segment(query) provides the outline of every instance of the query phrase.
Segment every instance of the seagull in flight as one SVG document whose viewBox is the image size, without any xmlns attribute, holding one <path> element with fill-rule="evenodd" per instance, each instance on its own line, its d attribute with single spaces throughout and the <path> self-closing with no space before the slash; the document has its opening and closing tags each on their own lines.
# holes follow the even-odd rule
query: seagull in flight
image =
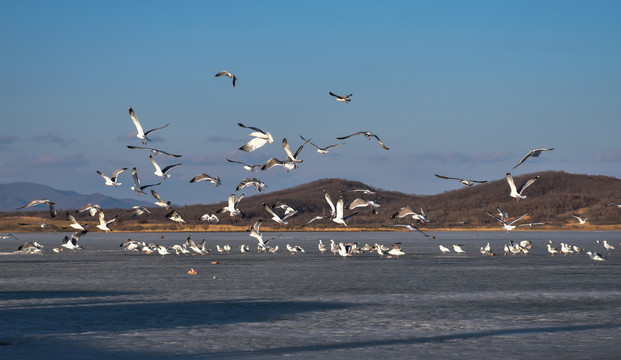
<svg viewBox="0 0 621 360">
<path fill-rule="evenodd" d="M 170 124 L 168 123 L 163 126 L 144 132 L 142 127 L 135 113 L 132 108 L 133 107 L 129 107 L 129 114 L 137 130 L 137 134 L 136 137 L 140 139 L 141 139 L 143 145 L 146 145 L 147 141 L 151 141 L 148 137 L 149 134 L 157 130 L 162 129 L 168 126 Z"/>
<path fill-rule="evenodd" d="M 237 187 L 235 191 L 238 191 L 243 188 L 251 186 L 254 186 L 256 191 L 261 192 L 266 186 L 264 183 L 256 178 L 252 178 L 252 179 L 248 178 L 244 178 Z"/>
<path fill-rule="evenodd" d="M 70 221 L 70 225 L 69 226 L 77 230 L 84 231 L 86 230 L 84 226 L 78 223 L 74 216 L 72 215 L 68 212 L 66 212 L 67 219 Z"/>
<path fill-rule="evenodd" d="M 499 218 L 493 215 L 486 211 L 484 211 L 485 214 L 495 219 L 503 224 L 503 229 L 504 229 L 508 232 L 509 232 L 517 227 L 513 224 L 522 219 L 528 215 L 528 213 L 522 215 L 516 218 L 509 222 L 508 222 L 504 219 Z"/>
<path fill-rule="evenodd" d="M 264 203 L 262 204 L 266 211 L 272 216 L 271 219 L 278 223 L 282 225 L 285 225 L 289 223 L 286 221 L 273 211 L 273 209 L 268 205 Z"/>
<path fill-rule="evenodd" d="M 413 224 L 389 224 L 387 225 L 383 224 L 380 226 L 389 227 L 403 227 L 410 231 L 417 231 L 419 232 L 426 237 L 437 238 L 433 235 L 429 235 L 424 232 L 417 227 Z"/>
<path fill-rule="evenodd" d="M 135 186 L 130 187 L 130 189 L 137 192 L 139 197 L 140 196 L 145 193 L 143 190 L 149 187 L 160 185 L 161 183 L 147 185 L 141 186 L 138 176 L 137 172 L 136 167 L 133 167 L 132 171 L 132 175 L 134 182 Z"/>
<path fill-rule="evenodd" d="M 516 188 L 516 186 L 514 182 L 514 180 L 510 173 L 506 173 L 506 178 L 510 188 L 510 193 L 509 195 L 514 198 L 518 201 L 521 199 L 525 199 L 527 197 L 524 195 L 522 195 L 522 193 L 525 189 L 531 185 L 538 179 L 539 179 L 539 176 L 527 180 L 518 188 Z"/>
<path fill-rule="evenodd" d="M 375 202 L 371 200 L 365 200 L 361 198 L 357 198 L 351 202 L 347 208 L 350 210 L 352 210 L 358 207 L 364 207 L 368 206 L 371 207 L 373 214 L 377 214 L 378 212 L 378 208 L 381 206 Z"/>
<path fill-rule="evenodd" d="M 221 183 L 219 176 L 215 177 L 215 178 L 204 173 L 201 173 L 190 180 L 190 183 L 195 183 L 201 181 L 207 181 L 212 183 L 217 187 L 222 184 Z"/>
<path fill-rule="evenodd" d="M 586 223 L 588 219 L 589 218 L 584 218 L 584 219 L 579 216 L 574 214 L 574 215 L 571 216 L 575 218 L 578 220 L 578 221 L 580 225 L 582 225 Z"/>
<path fill-rule="evenodd" d="M 346 226 L 347 226 L 346 221 L 347 220 L 357 214 L 357 212 L 346 216 L 345 217 L 343 213 L 344 205 L 344 201 L 342 197 L 340 197 L 336 205 L 336 210 L 335 215 L 332 219 L 333 222 Z"/>
<path fill-rule="evenodd" d="M 228 197 L 228 202 L 226 206 L 216 211 L 216 213 L 227 212 L 229 212 L 229 215 L 233 217 L 240 215 L 243 217 L 245 215 L 238 209 L 238 205 L 241 200 L 244 196 L 245 194 L 243 193 L 239 196 L 236 198 L 234 193 Z"/>
<path fill-rule="evenodd" d="M 346 136 L 341 137 L 337 137 L 338 140 L 343 140 L 356 135 L 364 135 L 369 141 L 372 136 L 373 136 L 384 149 L 389 150 L 389 148 L 380 140 L 378 136 L 369 131 L 359 131 Z"/>
<path fill-rule="evenodd" d="M 173 154 L 162 150 L 148 147 L 135 146 L 127 145 L 127 148 L 132 149 L 142 149 L 151 151 L 153 154 L 154 155 L 161 154 L 159 153 L 173 157 L 182 157 L 182 155 Z"/>
<path fill-rule="evenodd" d="M 476 183 L 485 183 L 488 181 L 486 180 L 482 181 L 480 180 L 462 179 L 464 178 L 449 177 L 437 174 L 433 174 L 437 177 L 443 179 L 448 179 L 457 180 L 465 186 L 468 187 L 472 186 Z"/>
<path fill-rule="evenodd" d="M 229 162 L 234 163 L 241 164 L 245 170 L 251 171 L 251 172 L 255 171 L 256 168 L 260 168 L 264 165 L 259 164 L 255 164 L 251 165 L 247 164 L 244 163 L 239 161 L 231 160 L 227 158 L 226 160 Z"/>
<path fill-rule="evenodd" d="M 105 181 L 105 185 L 110 186 L 116 187 L 120 185 L 121 185 L 121 183 L 117 181 L 118 175 L 122 172 L 128 169 L 127 167 L 119 169 L 118 169 L 113 172 L 111 177 L 109 177 L 101 172 L 101 171 L 97 170 L 97 174 L 99 174 Z"/>
<path fill-rule="evenodd" d="M 165 179 L 169 178 L 171 175 L 167 173 L 170 170 L 181 165 L 183 163 L 179 163 L 167 166 L 162 169 L 157 163 L 153 157 L 154 156 L 150 155 L 150 159 L 155 168 L 155 170 L 154 174 L 161 177 Z"/>
<path fill-rule="evenodd" d="M 57 212 L 54 207 L 55 203 L 47 199 L 36 199 L 38 200 L 33 200 L 21 207 L 15 208 L 17 209 L 21 209 L 25 208 L 42 204 L 47 204 L 49 208 L 50 214 L 51 217 L 55 217 L 57 216 Z"/>
<path fill-rule="evenodd" d="M 331 149 L 342 145 L 345 143 L 340 143 L 331 145 L 321 148 L 315 144 L 306 139 L 300 135 L 300 138 L 305 141 L 309 143 L 311 145 L 316 148 L 318 153 L 322 154 L 326 154 Z"/>
<path fill-rule="evenodd" d="M 539 157 L 540 154 L 544 151 L 550 151 L 555 149 L 553 148 L 540 148 L 538 149 L 534 149 L 529 151 L 518 163 L 518 164 L 513 167 L 513 169 L 517 168 L 520 165 L 527 159 L 530 157 Z"/>
<path fill-rule="evenodd" d="M 98 216 L 99 222 L 99 223 L 96 227 L 101 230 L 106 232 L 107 233 L 113 230 L 109 229 L 108 224 L 109 224 L 117 220 L 118 216 L 117 214 L 113 219 L 109 220 L 105 220 L 105 216 L 103 211 L 101 209 Z"/>
<path fill-rule="evenodd" d="M 247 143 L 238 149 L 243 151 L 250 152 L 255 150 L 266 144 L 270 144 L 274 141 L 272 136 L 270 132 L 265 132 L 255 127 L 247 126 L 241 123 L 237 123 L 239 127 L 248 128 L 254 131 L 248 135 L 255 137 Z"/>
<path fill-rule="evenodd" d="M 235 87 L 237 79 L 236 76 L 229 72 L 225 70 L 223 70 L 221 71 L 214 76 L 217 77 L 226 76 L 232 79 L 232 85 Z"/>
<path fill-rule="evenodd" d="M 335 94 L 334 93 L 330 91 L 329 94 L 334 97 L 335 97 L 335 101 L 348 103 L 352 100 L 350 99 L 349 99 L 353 94 L 342 96 Z"/>
<path fill-rule="evenodd" d="M 169 201 L 165 201 L 161 198 L 159 194 L 152 189 L 151 192 L 152 196 L 157 200 L 154 204 L 158 206 L 166 208 L 168 211 L 170 208 L 171 202 Z"/>
</svg>

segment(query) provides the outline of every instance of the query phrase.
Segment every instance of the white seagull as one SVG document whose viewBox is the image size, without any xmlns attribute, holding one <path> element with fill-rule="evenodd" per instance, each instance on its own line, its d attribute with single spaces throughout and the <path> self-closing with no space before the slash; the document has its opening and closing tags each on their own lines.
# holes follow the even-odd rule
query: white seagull
<svg viewBox="0 0 621 360">
<path fill-rule="evenodd" d="M 351 101 L 351 99 L 349 99 L 353 94 L 342 96 L 335 94 L 334 93 L 330 91 L 329 94 L 334 97 L 335 97 L 335 100 L 339 102 L 343 102 L 347 103 Z"/>
<path fill-rule="evenodd" d="M 172 221 L 180 223 L 185 223 L 185 221 L 176 210 L 175 211 L 174 209 L 164 216 Z"/>
<path fill-rule="evenodd" d="M 461 254 L 465 253 L 465 252 L 462 247 L 464 246 L 460 244 L 453 244 L 453 249 L 457 254 Z"/>
<path fill-rule="evenodd" d="M 524 195 L 522 195 L 522 193 L 525 189 L 531 185 L 538 179 L 539 179 L 539 176 L 534 177 L 536 178 L 531 178 L 527 180 L 517 189 L 513 178 L 510 173 L 506 173 L 506 179 L 510 187 L 510 193 L 509 195 L 514 198 L 518 201 L 521 199 L 525 199 L 527 197 Z"/>
<path fill-rule="evenodd" d="M 413 224 L 383 224 L 380 226 L 389 227 L 403 227 L 410 231 L 417 231 L 419 232 L 426 237 L 430 237 L 435 239 L 435 236 L 433 235 L 429 235 L 424 232 L 417 227 Z"/>
<path fill-rule="evenodd" d="M 555 149 L 553 148 L 540 148 L 538 149 L 534 149 L 530 151 L 519 161 L 517 165 L 516 165 L 512 168 L 514 169 L 524 162 L 524 161 L 530 157 L 538 157 L 541 153 L 543 151 L 550 151 Z"/>
<path fill-rule="evenodd" d="M 391 219 L 398 218 L 402 218 L 407 216 L 411 216 L 413 219 L 421 222 L 424 223 L 430 222 L 422 208 L 421 209 L 420 213 L 416 212 L 412 208 L 408 206 L 404 206 L 399 209 L 396 213 L 391 216 Z"/>
<path fill-rule="evenodd" d="M 516 228 L 516 225 L 512 225 L 522 219 L 528 215 L 528 213 L 522 215 L 516 218 L 509 222 L 506 221 L 506 217 L 505 219 L 499 218 L 493 215 L 486 211 L 484 211 L 484 213 L 502 223 L 503 225 L 502 227 L 508 232 Z"/>
<path fill-rule="evenodd" d="M 144 132 L 142 127 L 137 117 L 132 108 L 133 107 L 129 107 L 129 112 L 131 119 L 133 122 L 137 130 L 137 134 L 136 137 L 142 140 L 142 144 L 146 144 L 150 140 L 147 136 L 154 131 L 167 127 L 169 123 L 163 126 Z"/>
<path fill-rule="evenodd" d="M 457 180 L 462 184 L 467 187 L 473 186 L 476 183 L 485 183 L 488 181 L 486 180 L 475 180 L 452 177 L 449 177 L 437 174 L 433 174 L 437 177 L 443 179 L 448 179 Z"/>
<path fill-rule="evenodd" d="M 202 181 L 205 181 L 213 183 L 217 188 L 221 183 L 219 176 L 215 177 L 213 177 L 205 173 L 201 173 L 190 180 L 190 183 L 194 183 Z"/>
<path fill-rule="evenodd" d="M 132 149 L 141 149 L 150 150 L 153 154 L 154 156 L 161 153 L 172 157 L 182 157 L 182 155 L 173 154 L 162 150 L 148 147 L 134 146 L 128 145 L 127 148 Z"/>
<path fill-rule="evenodd" d="M 243 217 L 245 215 L 238 209 L 238 205 L 241 200 L 244 196 L 246 194 L 242 193 L 239 197 L 236 198 L 234 193 L 228 197 L 228 201 L 227 205 L 217 210 L 216 213 L 227 212 L 229 212 L 229 215 L 233 217 L 240 215 Z"/>
<path fill-rule="evenodd" d="M 575 218 L 578 220 L 578 221 L 580 225 L 582 225 L 586 223 L 588 219 L 589 218 L 584 218 L 584 219 L 579 216 L 574 214 L 574 215 L 571 216 Z"/>
<path fill-rule="evenodd" d="M 331 145 L 321 148 L 315 144 L 306 139 L 300 135 L 300 138 L 305 141 L 309 143 L 311 145 L 316 148 L 318 153 L 322 154 L 326 154 L 331 149 L 342 145 L 345 143 L 340 143 Z"/>
<path fill-rule="evenodd" d="M 121 183 L 117 181 L 118 175 L 122 172 L 126 170 L 127 170 L 126 166 L 125 168 L 118 169 L 113 172 L 111 177 L 109 177 L 101 172 L 101 171 L 97 170 L 97 174 L 99 174 L 105 181 L 105 185 L 110 186 L 116 187 L 120 185 L 121 185 Z"/>
<path fill-rule="evenodd" d="M 96 227 L 101 230 L 106 232 L 107 233 L 112 230 L 107 225 L 117 220 L 118 216 L 117 214 L 113 219 L 107 221 L 106 222 L 104 213 L 101 209 L 99 212 L 98 220 L 99 218 L 99 223 Z"/>
<path fill-rule="evenodd" d="M 171 202 L 169 201 L 165 201 L 161 198 L 159 194 L 152 189 L 151 192 L 152 196 L 157 200 L 154 204 L 158 206 L 166 208 L 168 211 L 170 208 Z"/>
<path fill-rule="evenodd" d="M 126 211 L 131 212 L 131 216 L 134 217 L 139 216 L 145 214 L 150 214 L 150 212 L 146 207 L 138 206 L 132 206 L 131 208 Z"/>
<path fill-rule="evenodd" d="M 248 135 L 255 137 L 247 143 L 238 149 L 243 151 L 250 152 L 255 150 L 266 144 L 270 144 L 274 141 L 272 136 L 270 132 L 265 132 L 255 127 L 247 126 L 241 123 L 237 123 L 239 127 L 248 128 L 254 131 Z"/>
<path fill-rule="evenodd" d="M 226 76 L 232 79 L 232 85 L 235 87 L 237 79 L 236 76 L 229 72 L 225 70 L 223 70 L 214 75 L 217 77 Z"/>
<path fill-rule="evenodd" d="M 66 212 L 67 219 L 70 221 L 70 227 L 74 228 L 74 229 L 83 231 L 85 228 L 83 225 L 79 224 L 73 215 L 72 215 L 68 212 Z"/>
<path fill-rule="evenodd" d="M 597 261 L 605 261 L 606 259 L 602 254 L 595 252 L 588 251 L 587 254 L 592 260 Z"/>
<path fill-rule="evenodd" d="M 200 218 L 201 221 L 206 221 L 212 223 L 218 223 L 219 221 L 219 220 L 216 214 L 212 213 L 209 213 L 202 215 Z"/>
<path fill-rule="evenodd" d="M 398 242 L 393 244 L 391 249 L 387 253 L 398 258 L 400 255 L 404 255 L 406 253 L 402 251 L 401 244 L 402 243 Z"/>
<path fill-rule="evenodd" d="M 357 214 L 357 212 L 346 216 L 343 215 L 344 206 L 344 202 L 342 197 L 340 197 L 336 205 L 336 210 L 335 215 L 331 220 L 336 223 L 345 226 L 347 226 L 346 221 L 347 220 Z"/>
<path fill-rule="evenodd" d="M 444 254 L 450 252 L 451 250 L 447 247 L 441 244 L 439 246 L 440 251 Z"/>
<path fill-rule="evenodd" d="M 369 206 L 372 210 L 373 215 L 378 213 L 378 208 L 381 206 L 375 202 L 371 200 L 365 200 L 361 198 L 357 198 L 351 202 L 347 208 L 350 210 L 352 210 L 359 207 L 364 207 Z"/>
<path fill-rule="evenodd" d="M 234 163 L 241 164 L 245 170 L 251 171 L 251 172 L 255 171 L 256 168 L 260 168 L 264 165 L 260 164 L 252 164 L 252 165 L 244 163 L 239 161 L 231 160 L 227 158 L 226 160 L 229 162 Z"/>
<path fill-rule="evenodd" d="M 44 204 L 48 205 L 51 217 L 56 217 L 57 213 L 54 206 L 56 204 L 47 199 L 36 199 L 38 200 L 33 200 L 21 207 L 15 208 L 17 209 L 21 209 L 25 208 L 42 204 Z"/>
<path fill-rule="evenodd" d="M 134 186 L 130 187 L 130 189 L 137 192 L 139 197 L 143 194 L 146 194 L 143 190 L 149 187 L 160 185 L 161 183 L 147 185 L 141 186 L 138 176 L 137 171 L 135 166 L 132 170 L 132 177 L 134 181 Z"/>
<path fill-rule="evenodd" d="M 262 204 L 266 211 L 272 216 L 271 219 L 278 223 L 282 225 L 285 225 L 289 223 L 286 221 L 277 214 L 275 213 L 271 207 L 264 203 Z"/>
<path fill-rule="evenodd" d="M 162 169 L 157 163 L 153 157 L 154 156 L 150 155 L 150 159 L 155 168 L 155 170 L 154 174 L 161 177 L 165 179 L 169 178 L 171 175 L 167 173 L 170 170 L 181 165 L 183 163 L 179 163 L 167 166 Z"/>
<path fill-rule="evenodd" d="M 90 204 L 90 203 L 83 206 L 75 212 L 77 213 L 81 213 L 87 211 L 91 217 L 95 216 L 100 210 L 102 210 L 101 206 L 97 204 Z"/>
<path fill-rule="evenodd" d="M 389 148 L 380 140 L 378 136 L 374 134 L 369 131 L 359 131 L 346 136 L 341 137 L 337 137 L 338 140 L 343 140 L 356 135 L 364 135 L 369 141 L 371 137 L 374 137 L 378 142 L 384 149 L 389 150 Z"/>
<path fill-rule="evenodd" d="M 241 189 L 246 188 L 244 187 L 254 186 L 256 191 L 261 192 L 266 186 L 264 183 L 256 178 L 244 178 L 237 187 L 235 191 L 239 191 Z"/>
</svg>

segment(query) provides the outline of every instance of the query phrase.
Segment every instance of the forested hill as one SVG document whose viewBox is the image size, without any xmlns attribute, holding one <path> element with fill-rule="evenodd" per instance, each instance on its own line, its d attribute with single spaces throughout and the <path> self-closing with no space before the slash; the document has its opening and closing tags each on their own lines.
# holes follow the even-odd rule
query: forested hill
<svg viewBox="0 0 621 360">
<path fill-rule="evenodd" d="M 259 219 L 264 219 L 264 226 L 288 228 L 298 228 L 316 215 L 330 215 L 329 207 L 324 196 L 325 189 L 335 203 L 342 195 L 346 207 L 357 197 L 375 201 L 380 205 L 378 214 L 373 214 L 368 206 L 351 210 L 345 209 L 345 215 L 355 212 L 358 214 L 348 220 L 349 227 L 375 228 L 383 224 L 408 223 L 408 219 L 390 219 L 400 207 L 408 206 L 418 211 L 422 208 L 431 222 L 423 227 L 429 230 L 436 228 L 464 229 L 485 227 L 493 229 L 502 226 L 499 222 L 484 214 L 483 209 L 496 215 L 496 205 L 509 213 L 510 219 L 528 213 L 520 223 L 542 222 L 558 228 L 574 229 L 579 228 L 578 221 L 571 216 L 575 214 L 588 219 L 589 225 L 621 225 L 621 208 L 604 205 L 612 201 L 621 201 L 621 180 L 612 177 L 575 174 L 551 171 L 515 176 L 515 182 L 517 186 L 529 178 L 539 176 L 538 180 L 522 193 L 528 197 L 518 202 L 509 196 L 509 187 L 505 178 L 474 186 L 432 195 L 415 195 L 369 187 L 361 182 L 341 179 L 323 179 L 279 191 L 264 193 L 255 193 L 252 188 L 244 188 L 238 195 L 245 191 L 246 195 L 239 204 L 239 208 L 244 214 L 244 218 L 234 218 L 225 213 L 218 214 L 220 225 L 249 226 Z M 126 226 L 133 224 L 166 224 L 166 229 L 182 230 L 210 225 L 199 219 L 202 214 L 215 212 L 224 206 L 224 202 L 217 204 L 183 206 L 175 208 L 188 224 L 175 224 L 165 218 L 166 209 L 153 208 L 151 214 L 133 218 L 123 209 L 111 209 L 106 211 L 120 216 L 115 227 L 135 230 L 140 228 Z M 273 222 L 262 204 L 272 205 L 281 201 L 298 210 L 298 214 L 288 219 L 288 224 L 282 226 Z M 307 229 L 316 230 L 341 226 L 326 219 L 313 222 Z M 352 190 L 367 189 L 373 190 L 376 194 L 368 195 Z M 40 216 L 45 217 L 46 213 L 42 211 Z M 3 213 L 6 217 L 12 213 Z M 90 219 L 83 213 L 84 219 Z"/>
</svg>

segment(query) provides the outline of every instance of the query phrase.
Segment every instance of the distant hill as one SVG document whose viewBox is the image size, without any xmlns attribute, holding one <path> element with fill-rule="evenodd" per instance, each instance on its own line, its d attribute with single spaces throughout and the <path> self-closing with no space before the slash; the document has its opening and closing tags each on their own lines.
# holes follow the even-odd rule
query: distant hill
<svg viewBox="0 0 621 360">
<path fill-rule="evenodd" d="M 35 199 L 49 199 L 55 202 L 56 209 L 77 209 L 88 203 L 96 203 L 105 208 L 130 208 L 131 206 L 138 205 L 149 207 L 154 205 L 149 202 L 140 201 L 133 199 L 118 199 L 97 193 L 86 195 L 71 191 L 58 190 L 44 185 L 26 182 L 15 182 L 13 183 L 0 184 L 0 211 L 5 212 L 11 212 L 20 207 Z M 46 210 L 45 207 L 37 206 L 29 208 L 19 211 L 33 211 Z"/>
<path fill-rule="evenodd" d="M 504 177 L 487 183 L 433 195 L 415 195 L 371 187 L 361 182 L 342 179 L 322 179 L 283 190 L 266 193 L 256 193 L 250 188 L 242 189 L 246 194 L 238 206 L 246 217 L 234 219 L 226 213 L 218 214 L 221 226 L 248 227 L 258 219 L 264 219 L 264 227 L 288 229 L 298 228 L 316 215 L 330 215 L 329 208 L 322 191 L 327 190 L 335 204 L 342 195 L 346 207 L 357 197 L 375 201 L 381 205 L 378 214 L 373 214 L 368 207 L 343 211 L 347 214 L 358 212 L 348 222 L 349 227 L 377 229 L 383 224 L 409 223 L 410 218 L 390 219 L 400 207 L 409 206 L 418 211 L 422 208 L 431 221 L 422 228 L 429 230 L 438 229 L 463 229 L 486 228 L 500 230 L 500 223 L 483 213 L 483 209 L 495 215 L 497 205 L 513 218 L 528 213 L 520 223 L 546 223 L 548 229 L 586 229 L 590 226 L 621 226 L 621 210 L 615 206 L 604 207 L 607 202 L 621 201 L 621 180 L 613 177 L 576 174 L 554 171 L 547 171 L 538 173 L 515 176 L 517 186 L 528 178 L 539 176 L 538 180 L 523 192 L 528 197 L 518 202 L 509 196 L 509 187 Z M 75 209 L 89 202 L 98 203 L 106 209 L 119 208 L 123 210 L 140 203 L 135 200 L 122 200 L 107 198 L 100 194 L 87 195 L 55 190 L 41 185 L 22 183 L 0 185 L 0 203 L 7 216 L 16 214 L 14 209 L 35 198 L 54 198 L 60 208 Z M 176 208 L 187 224 L 176 224 L 165 218 L 166 209 L 153 207 L 151 203 L 142 204 L 152 210 L 150 214 L 134 218 L 127 211 L 117 211 L 119 218 L 116 224 L 117 230 L 135 231 L 153 228 L 182 231 L 195 231 L 206 230 L 214 226 L 200 220 L 201 215 L 215 212 L 226 204 L 222 202 L 215 204 L 181 206 Z M 282 201 L 297 210 L 298 214 L 288 219 L 289 224 L 282 226 L 273 222 L 262 204 L 272 205 Z M 318 230 L 342 226 L 325 219 L 313 222 L 306 230 Z M 579 226 L 574 214 L 589 218 L 587 226 Z M 354 190 L 369 189 L 376 192 L 370 196 Z M 43 218 L 48 217 L 45 209 L 41 209 Z M 432 179 L 429 181 L 446 181 L 450 180 Z M 89 219 L 85 213 L 82 218 Z"/>
</svg>

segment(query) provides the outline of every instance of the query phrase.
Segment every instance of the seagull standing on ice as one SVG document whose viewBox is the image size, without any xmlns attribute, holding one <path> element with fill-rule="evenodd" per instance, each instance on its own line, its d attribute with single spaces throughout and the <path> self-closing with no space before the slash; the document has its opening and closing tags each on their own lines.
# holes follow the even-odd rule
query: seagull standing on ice
<svg viewBox="0 0 621 360">
<path fill-rule="evenodd" d="M 254 131 L 248 135 L 255 137 L 247 143 L 238 149 L 243 151 L 250 152 L 255 150 L 261 147 L 266 144 L 270 144 L 274 141 L 272 136 L 270 132 L 265 132 L 260 129 L 251 126 L 247 126 L 241 123 L 237 123 L 239 127 L 248 128 Z"/>
<path fill-rule="evenodd" d="M 133 122 L 137 130 L 137 134 L 136 137 L 142 140 L 142 144 L 146 144 L 148 142 L 146 141 L 151 141 L 147 136 L 152 132 L 166 127 L 170 124 L 169 123 L 161 127 L 160 127 L 144 132 L 142 127 L 139 121 L 132 108 L 130 106 L 129 108 L 129 112 L 131 119 Z"/>
<path fill-rule="evenodd" d="M 233 87 L 235 87 L 237 79 L 236 76 L 229 72 L 225 70 L 223 70 L 216 74 L 215 73 L 215 77 L 227 76 L 228 77 L 232 79 L 232 83 Z"/>
<path fill-rule="evenodd" d="M 356 135 L 364 135 L 369 141 L 371 137 L 374 137 L 378 142 L 384 149 L 389 150 L 389 148 L 380 140 L 378 136 L 374 134 L 369 131 L 359 131 L 346 136 L 341 137 L 337 137 L 338 140 L 343 140 Z"/>
<path fill-rule="evenodd" d="M 518 201 L 521 199 L 525 199 L 527 197 L 524 195 L 522 195 L 522 193 L 525 189 L 531 185 L 538 179 L 539 179 L 539 176 L 527 180 L 517 189 L 513 178 L 510 173 L 506 173 L 506 179 L 510 187 L 510 193 L 509 195 L 514 198 Z"/>
<path fill-rule="evenodd" d="M 181 165 L 183 163 L 179 163 L 167 166 L 162 169 L 157 163 L 153 157 L 154 156 L 150 155 L 150 159 L 155 168 L 155 170 L 154 174 L 163 178 L 164 179 L 168 179 L 171 175 L 167 173 L 170 170 Z"/>
<path fill-rule="evenodd" d="M 518 164 L 513 167 L 513 169 L 514 169 L 524 162 L 524 161 L 530 157 L 538 157 L 542 152 L 543 151 L 550 151 L 555 149 L 553 148 L 540 148 L 538 149 L 534 149 L 528 152 L 518 163 Z"/>
<path fill-rule="evenodd" d="M 110 186 L 116 187 L 122 184 L 119 182 L 117 182 L 117 178 L 120 173 L 128 169 L 126 168 L 120 168 L 122 169 L 118 169 L 113 172 L 111 177 L 109 177 L 101 172 L 101 171 L 97 170 L 97 174 L 99 174 L 105 181 L 105 185 Z"/>
</svg>

